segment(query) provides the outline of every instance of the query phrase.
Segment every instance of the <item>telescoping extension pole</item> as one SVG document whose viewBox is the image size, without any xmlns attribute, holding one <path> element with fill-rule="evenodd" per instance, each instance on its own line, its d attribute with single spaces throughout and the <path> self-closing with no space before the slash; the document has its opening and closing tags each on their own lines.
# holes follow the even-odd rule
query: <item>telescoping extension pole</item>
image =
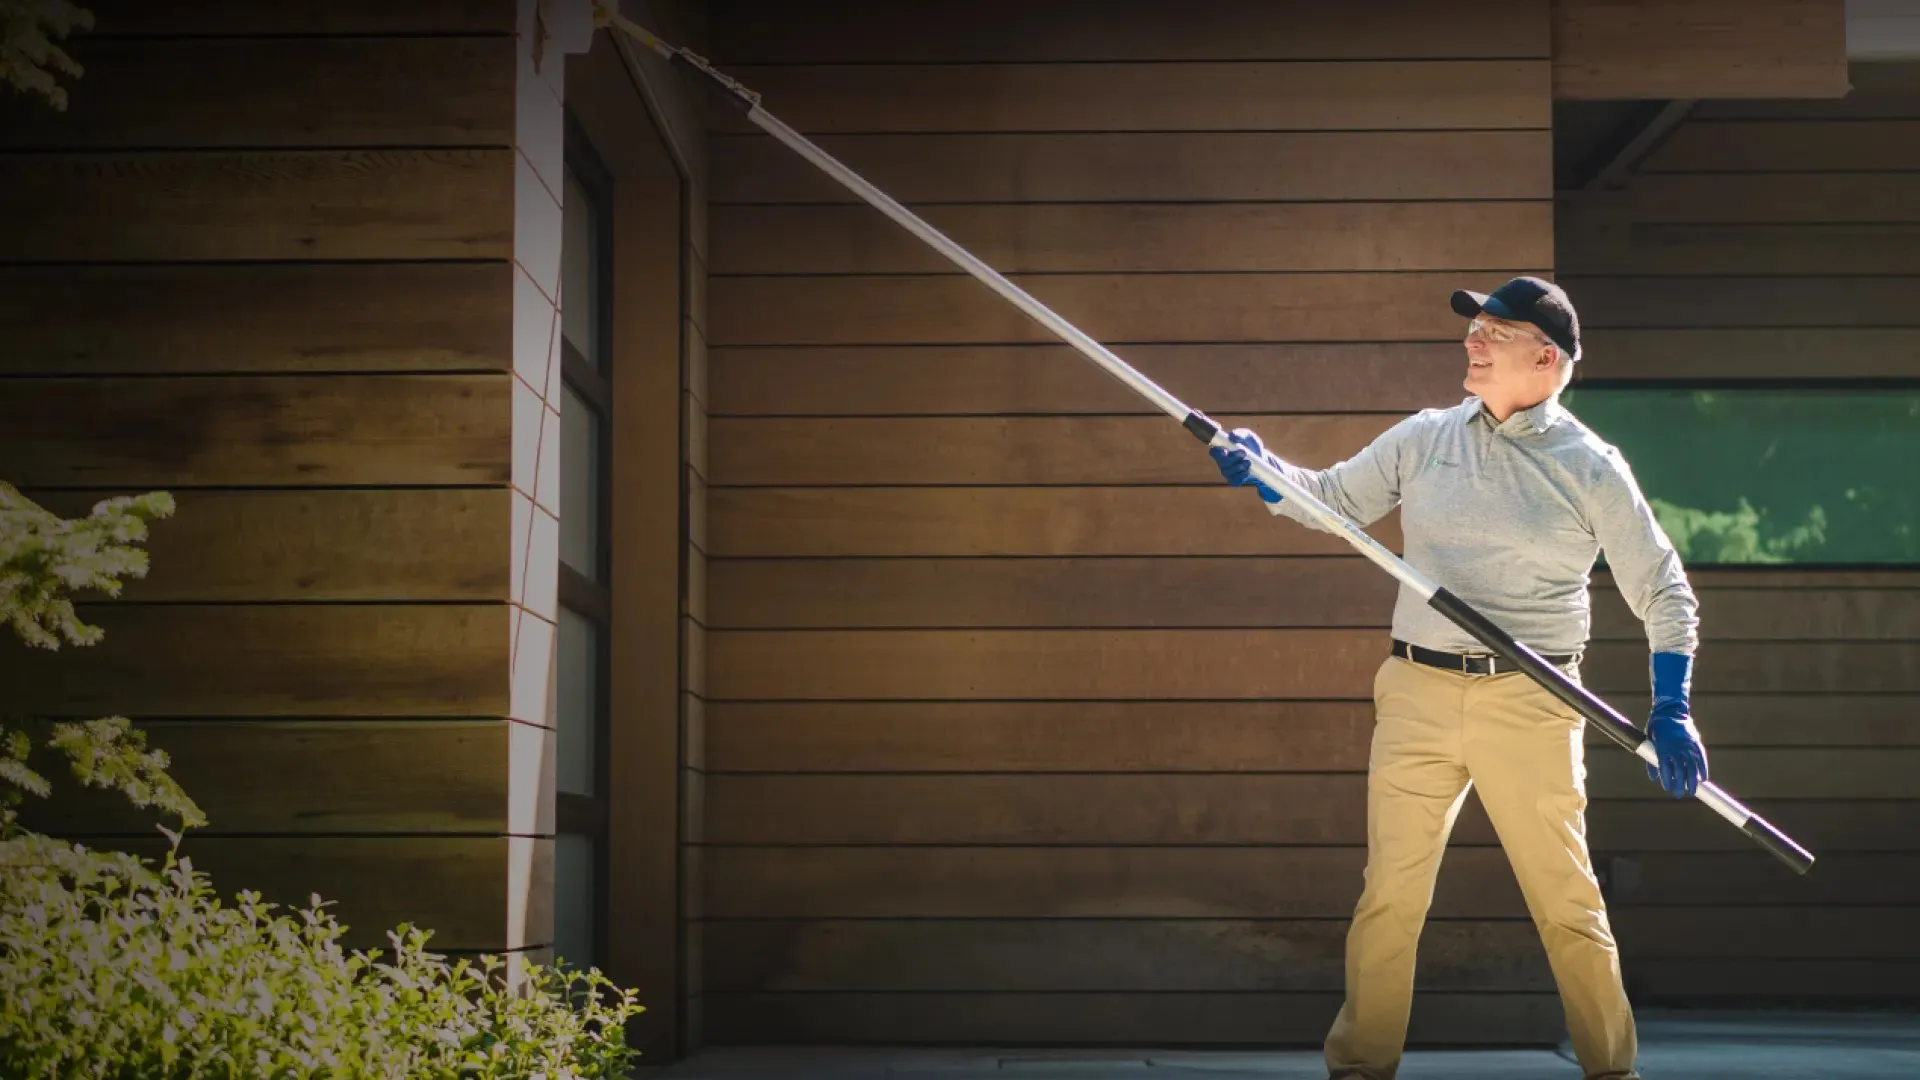
<svg viewBox="0 0 1920 1080">
<path fill-rule="evenodd" d="M 616 27 L 675 64 L 696 72 L 750 120 L 915 235 L 1154 404 L 1205 445 L 1230 449 L 1238 447 L 1214 420 L 1182 403 L 1100 344 L 760 107 L 760 95 L 712 68 L 704 58 L 665 42 L 603 4 L 595 3 L 596 23 Z M 1476 610 L 1411 567 L 1354 524 L 1294 484 L 1265 460 L 1248 454 L 1254 475 L 1307 510 L 1312 516 L 1502 658 L 1528 673 L 1536 682 L 1591 721 L 1624 749 L 1651 764 L 1658 764 L 1657 751 L 1637 727 Z M 1713 783 L 1702 782 L 1695 796 L 1798 873 L 1808 873 L 1815 859 L 1808 851 Z"/>
</svg>

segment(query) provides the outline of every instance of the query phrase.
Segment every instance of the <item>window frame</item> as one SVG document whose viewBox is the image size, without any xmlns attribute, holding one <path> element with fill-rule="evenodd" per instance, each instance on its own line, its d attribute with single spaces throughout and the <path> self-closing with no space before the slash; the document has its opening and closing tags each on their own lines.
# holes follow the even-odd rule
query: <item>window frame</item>
<svg viewBox="0 0 1920 1080">
<path fill-rule="evenodd" d="M 585 836 L 590 850 L 590 956 L 563 958 L 575 966 L 607 967 L 610 793 L 611 644 L 613 623 L 611 494 L 613 402 L 612 304 L 614 227 L 612 174 L 571 110 L 566 110 L 563 165 L 594 205 L 592 228 L 595 249 L 590 271 L 595 282 L 593 324 L 595 358 L 586 357 L 566 335 L 564 317 L 556 328 L 561 364 L 561 381 L 593 409 L 598 423 L 593 451 L 597 471 L 593 487 L 595 564 L 593 578 L 558 560 L 558 603 L 594 626 L 594 706 L 589 735 L 592 746 L 592 795 L 555 790 L 555 845 L 561 836 Z M 565 278 L 566 257 L 563 246 L 561 281 Z"/>
</svg>

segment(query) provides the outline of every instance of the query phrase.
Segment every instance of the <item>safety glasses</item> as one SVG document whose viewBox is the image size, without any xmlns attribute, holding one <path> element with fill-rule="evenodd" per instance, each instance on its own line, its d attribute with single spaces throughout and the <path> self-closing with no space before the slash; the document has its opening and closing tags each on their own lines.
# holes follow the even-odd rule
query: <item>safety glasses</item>
<svg viewBox="0 0 1920 1080">
<path fill-rule="evenodd" d="M 1547 344 L 1548 339 L 1536 332 L 1525 331 L 1510 325 L 1493 321 L 1483 316 L 1473 318 L 1468 325 L 1466 337 L 1471 338 L 1477 336 L 1489 342 L 1504 344 L 1509 343 L 1523 337 L 1530 337 Z"/>
</svg>

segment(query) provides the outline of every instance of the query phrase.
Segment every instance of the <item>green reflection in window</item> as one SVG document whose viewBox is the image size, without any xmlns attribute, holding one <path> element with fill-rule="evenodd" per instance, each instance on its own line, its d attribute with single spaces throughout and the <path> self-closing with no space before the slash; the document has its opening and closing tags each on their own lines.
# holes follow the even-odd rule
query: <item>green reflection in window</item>
<svg viewBox="0 0 1920 1080">
<path fill-rule="evenodd" d="M 1574 388 L 1567 390 L 1562 402 L 1596 433 L 1622 450 L 1661 524 L 1689 565 L 1740 564 L 1920 564 L 1920 390 Z"/>
</svg>

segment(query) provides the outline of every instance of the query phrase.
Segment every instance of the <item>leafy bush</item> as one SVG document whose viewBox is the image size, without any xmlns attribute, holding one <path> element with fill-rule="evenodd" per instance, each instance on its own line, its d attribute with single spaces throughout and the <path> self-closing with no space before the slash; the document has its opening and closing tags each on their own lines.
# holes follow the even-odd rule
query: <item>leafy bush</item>
<svg viewBox="0 0 1920 1080">
<path fill-rule="evenodd" d="M 577 1078 L 623 1076 L 639 1054 L 625 1044 L 625 1023 L 643 1009 L 601 974 L 488 956 L 453 961 L 425 949 L 431 934 L 405 924 L 388 935 L 393 950 L 346 950 L 339 942 L 345 930 L 315 895 L 307 908 L 282 911 L 245 891 L 229 906 L 178 851 L 185 829 L 205 824 L 204 814 L 165 772 L 169 760 L 122 716 L 80 722 L 0 726 L 0 1003 L 0 1075 L 23 1078 L 271 1078 L 448 1077 Z M 48 649 L 97 643 L 103 632 L 81 621 L 68 594 L 82 588 L 117 595 L 122 578 L 145 575 L 147 521 L 173 513 L 165 493 L 102 501 L 84 519 L 62 520 L 0 482 L 0 620 L 29 646 Z M 49 796 L 53 785 L 31 765 L 37 748 L 63 756 L 78 783 L 109 789 L 179 820 L 181 831 L 161 830 L 172 844 L 158 865 L 123 852 L 97 852 L 22 828 L 18 808 L 25 798 Z"/>
<path fill-rule="evenodd" d="M 622 1040 L 623 1023 L 636 1011 L 630 992 L 616 990 L 597 972 L 572 972 L 515 959 L 515 979 L 498 957 L 449 962 L 425 949 L 427 934 L 407 927 L 390 935 L 393 954 L 341 948 L 342 928 L 316 896 L 309 907 L 280 915 L 251 892 L 224 906 L 203 874 L 171 852 L 158 870 L 129 855 L 48 842 L 29 846 L 42 863 L 31 872 L 10 876 L 0 917 L 0 999 L 10 1003 L 0 1019 L 0 1074 L 12 1077 L 621 1077 L 638 1056 Z"/>
</svg>

